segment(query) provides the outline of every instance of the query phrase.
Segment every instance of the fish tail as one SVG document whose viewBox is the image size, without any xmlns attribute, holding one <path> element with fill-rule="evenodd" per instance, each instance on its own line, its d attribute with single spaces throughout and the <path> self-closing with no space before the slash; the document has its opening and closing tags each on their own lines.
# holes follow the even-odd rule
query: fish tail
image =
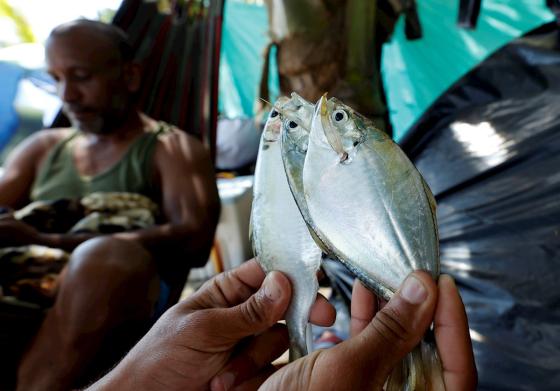
<svg viewBox="0 0 560 391">
<path fill-rule="evenodd" d="M 304 347 L 291 343 L 289 349 L 289 362 L 292 362 L 307 355 L 307 350 L 305 346 Z"/>
<path fill-rule="evenodd" d="M 387 391 L 445 391 L 445 388 L 441 363 L 433 337 L 432 331 L 429 331 L 427 336 L 406 356 L 403 359 L 400 364 L 396 366 L 388 378 L 386 388 Z"/>
<path fill-rule="evenodd" d="M 299 329 L 288 326 L 288 331 L 290 339 L 289 356 L 289 361 L 291 362 L 303 357 L 308 354 L 308 350 L 310 346 L 310 341 L 312 343 L 311 329 L 309 325 L 306 326 L 304 333 L 300 333 Z"/>
<path fill-rule="evenodd" d="M 406 384 L 405 377 L 406 379 L 405 372 L 408 370 L 404 367 L 407 367 L 406 361 L 409 357 L 407 355 L 403 360 L 395 366 L 388 378 L 386 383 L 385 390 L 388 391 L 403 391 Z"/>
<path fill-rule="evenodd" d="M 446 390 L 443 378 L 443 370 L 441 362 L 435 341 L 434 335 L 432 330 L 429 330 L 427 334 L 420 344 L 421 356 L 421 363 L 423 366 L 423 370 L 426 381 L 427 388 L 425 389 L 432 391 L 444 391 Z"/>
<path fill-rule="evenodd" d="M 309 323 L 306 328 L 306 347 L 307 349 L 306 354 L 308 354 L 314 350 L 313 347 L 313 338 L 312 327 Z"/>
</svg>

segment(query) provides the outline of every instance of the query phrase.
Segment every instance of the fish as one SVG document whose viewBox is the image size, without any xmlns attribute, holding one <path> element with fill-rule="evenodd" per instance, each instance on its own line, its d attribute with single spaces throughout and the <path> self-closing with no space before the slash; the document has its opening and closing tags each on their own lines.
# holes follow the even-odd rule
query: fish
<svg viewBox="0 0 560 391">
<path fill-rule="evenodd" d="M 312 238 L 292 195 L 287 179 L 282 160 L 280 142 L 282 126 L 282 120 L 278 110 L 273 108 L 265 125 L 260 143 L 255 170 L 250 226 L 251 226 L 251 240 L 257 260 L 266 273 L 276 270 L 283 272 L 291 281 L 292 289 L 292 298 L 286 313 L 286 321 L 290 342 L 290 362 L 307 354 L 311 347 L 311 330 L 308 322 L 310 310 L 316 298 L 318 289 L 317 273 L 321 262 L 321 251 Z M 282 97 L 275 102 L 275 107 L 282 107 L 290 102 L 290 98 Z"/>
<path fill-rule="evenodd" d="M 290 189 L 304 220 L 309 223 L 310 219 L 304 197 L 303 180 L 303 168 L 307 149 L 310 127 L 315 105 L 307 101 L 295 93 L 291 93 L 291 100 L 280 109 L 282 120 L 281 147 L 281 154 L 285 171 Z M 313 230 L 309 232 L 313 235 Z"/>
<path fill-rule="evenodd" d="M 278 108 L 281 114 L 283 124 L 282 128 L 281 147 L 281 152 L 288 183 L 301 214 L 308 227 L 312 223 L 304 196 L 303 179 L 303 169 L 308 143 L 309 133 L 311 126 L 311 121 L 314 113 L 315 105 L 307 101 L 296 93 L 292 92 L 290 101 L 281 108 Z M 328 275 L 329 269 L 329 263 L 324 261 L 330 259 L 337 262 L 336 258 L 315 234 L 313 230 L 309 229 L 311 236 L 322 251 L 322 263 L 323 269 Z"/>
<path fill-rule="evenodd" d="M 408 275 L 415 270 L 426 270 L 436 280 L 439 274 L 439 243 L 437 227 L 435 198 L 421 175 L 397 144 L 384 132 L 376 128 L 372 122 L 335 98 L 327 99 L 324 95 L 315 106 L 303 169 L 303 193 L 309 216 L 308 226 L 323 245 L 359 279 L 382 299 L 389 300 Z M 435 344 L 425 340 L 403 360 L 403 367 L 396 370 L 398 374 L 389 378 L 387 389 L 413 390 L 434 389 L 444 389 L 441 374 L 441 367 Z"/>
<path fill-rule="evenodd" d="M 436 216 L 436 202 L 429 188 L 418 171 L 399 147 L 388 135 L 374 126 L 372 122 L 334 98 L 322 97 L 316 107 L 312 121 L 303 173 L 303 183 L 305 199 L 312 223 L 312 229 L 338 258 L 368 287 L 388 301 L 410 272 L 418 269 L 428 271 L 435 280 L 439 274 L 439 245 Z"/>
</svg>

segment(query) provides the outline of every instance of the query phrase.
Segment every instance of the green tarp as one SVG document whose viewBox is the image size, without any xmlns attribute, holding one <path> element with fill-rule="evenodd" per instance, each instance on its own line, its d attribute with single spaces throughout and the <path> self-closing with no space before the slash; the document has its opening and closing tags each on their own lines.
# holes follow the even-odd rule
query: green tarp
<svg viewBox="0 0 560 391">
<path fill-rule="evenodd" d="M 253 116 L 253 106 L 256 98 L 264 60 L 263 54 L 268 41 L 268 29 L 267 10 L 263 5 L 247 4 L 238 0 L 229 0 L 225 3 L 220 64 L 219 95 L 219 112 L 221 116 L 228 118 L 245 118 Z M 270 78 L 270 92 L 272 97 L 278 95 L 278 76 Z M 277 75 L 275 60 L 270 62 L 272 67 L 270 74 Z M 270 55 L 274 60 L 274 51 Z"/>
<path fill-rule="evenodd" d="M 395 137 L 398 141 L 434 100 L 461 76 L 497 49 L 518 36 L 553 19 L 553 14 L 545 7 L 545 0 L 483 0 L 477 28 L 471 31 L 458 28 L 456 23 L 458 12 L 459 0 L 416 0 L 423 31 L 423 38 L 409 42 L 404 35 L 404 19 L 398 21 L 392 41 L 384 46 L 382 63 L 383 75 Z M 219 95 L 219 113 L 226 118 L 252 118 L 253 110 L 264 59 L 263 52 L 268 42 L 267 33 L 268 25 L 266 8 L 261 5 L 248 4 L 239 0 L 228 0 L 225 5 L 220 68 Z M 278 89 L 277 76 L 269 81 L 272 97 L 276 96 Z M 271 60 L 271 75 L 276 75 L 275 62 Z"/>
<path fill-rule="evenodd" d="M 459 0 L 417 0 L 419 16 L 422 23 L 423 37 L 415 41 L 408 41 L 404 35 L 404 20 L 399 20 L 396 26 L 392 41 L 384 46 L 382 60 L 382 72 L 395 139 L 399 141 L 409 128 L 440 94 L 459 78 L 493 52 L 513 39 L 553 19 L 553 14 L 545 7 L 545 0 L 483 0 L 478 23 L 475 30 L 470 31 L 457 27 Z"/>
</svg>

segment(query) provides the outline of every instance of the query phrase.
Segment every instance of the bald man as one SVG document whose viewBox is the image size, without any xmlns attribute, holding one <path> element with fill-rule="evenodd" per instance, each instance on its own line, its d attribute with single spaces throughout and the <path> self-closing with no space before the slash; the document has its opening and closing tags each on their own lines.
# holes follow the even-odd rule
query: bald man
<svg viewBox="0 0 560 391">
<path fill-rule="evenodd" d="M 37 334 L 22 359 L 18 373 L 18 390 L 66 390 L 79 385 L 98 363 L 99 356 L 103 353 L 110 338 L 120 335 L 138 338 L 134 331 L 143 330 L 153 316 L 158 298 L 164 293 L 169 304 L 177 300 L 190 268 L 203 265 L 207 259 L 219 213 L 219 200 L 209 154 L 198 140 L 177 129 L 152 119 L 140 112 L 135 105 L 134 96 L 140 85 L 140 68 L 131 61 L 131 51 L 123 32 L 113 26 L 86 20 L 80 20 L 61 25 L 53 30 L 46 43 L 46 58 L 48 70 L 56 82 L 58 94 L 63 103 L 63 110 L 72 123 L 71 128 L 42 130 L 22 142 L 6 160 L 4 175 L 0 177 L 0 205 L 16 209 L 36 200 L 53 200 L 61 198 L 80 198 L 92 192 L 102 191 L 139 193 L 149 197 L 160 206 L 164 220 L 157 226 L 132 232 L 100 236 L 88 234 L 44 234 L 17 220 L 7 219 L 0 220 L 0 246 L 35 244 L 64 249 L 72 253 L 70 261 L 61 274 L 55 304 L 49 309 Z"/>
</svg>

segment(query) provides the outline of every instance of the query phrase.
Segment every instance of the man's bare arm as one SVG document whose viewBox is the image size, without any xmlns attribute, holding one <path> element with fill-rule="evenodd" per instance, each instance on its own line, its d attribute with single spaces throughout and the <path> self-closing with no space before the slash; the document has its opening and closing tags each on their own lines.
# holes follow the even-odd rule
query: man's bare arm
<svg viewBox="0 0 560 391">
<path fill-rule="evenodd" d="M 52 145 L 63 136 L 63 130 L 58 129 L 56 130 L 46 130 L 40 131 L 29 137 L 17 146 L 8 156 L 4 164 L 4 172 L 0 177 L 0 206 L 16 209 L 23 207 L 29 202 L 31 187 L 35 178 L 38 166 Z"/>
</svg>

